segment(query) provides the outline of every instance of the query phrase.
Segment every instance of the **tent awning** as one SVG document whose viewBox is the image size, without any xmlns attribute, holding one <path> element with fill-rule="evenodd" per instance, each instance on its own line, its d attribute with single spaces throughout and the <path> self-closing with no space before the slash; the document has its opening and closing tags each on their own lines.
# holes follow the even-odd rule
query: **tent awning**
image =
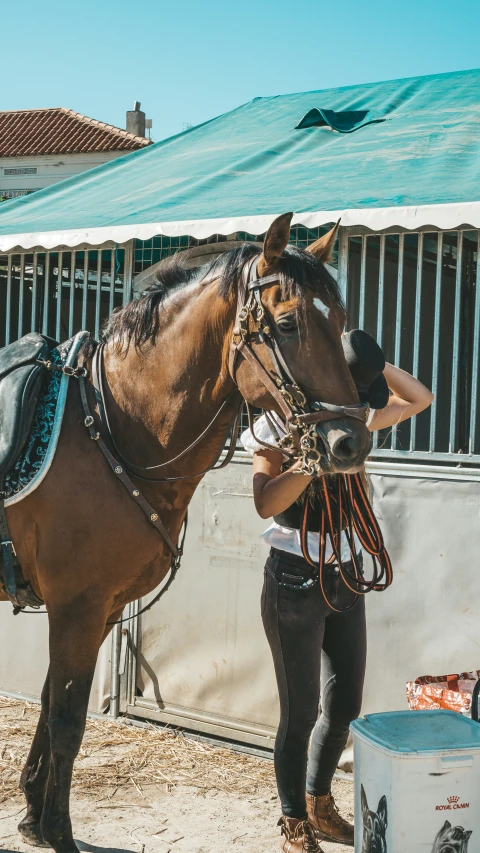
<svg viewBox="0 0 480 853">
<path fill-rule="evenodd" d="M 312 228 L 342 218 L 342 225 L 365 226 L 376 231 L 397 226 L 412 230 L 426 226 L 451 230 L 461 225 L 480 226 L 480 70 L 470 71 L 274 97 L 259 98 L 209 122 L 28 196 L 0 204 L 0 251 L 15 247 L 97 245 L 110 240 L 120 244 L 134 238 L 145 240 L 155 235 L 207 237 L 215 233 L 228 235 L 238 231 L 261 235 L 277 214 L 293 209 L 296 223 Z"/>
</svg>

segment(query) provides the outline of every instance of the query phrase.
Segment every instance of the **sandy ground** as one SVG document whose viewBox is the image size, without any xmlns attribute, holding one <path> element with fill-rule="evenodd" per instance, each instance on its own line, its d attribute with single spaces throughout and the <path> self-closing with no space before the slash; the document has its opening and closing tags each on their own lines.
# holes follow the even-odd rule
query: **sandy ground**
<svg viewBox="0 0 480 853">
<path fill-rule="evenodd" d="M 136 730 L 137 734 L 129 726 L 96 721 L 89 724 L 72 791 L 72 822 L 79 849 L 91 853 L 225 853 L 265 853 L 278 850 L 279 833 L 276 825 L 280 812 L 271 761 L 237 753 L 151 730 Z M 19 771 L 27 750 L 38 707 L 2 700 L 0 706 L 1 768 L 3 789 L 0 805 L 0 849 L 17 853 L 31 851 L 31 847 L 21 843 L 16 827 L 23 814 L 23 797 L 14 790 Z M 340 810 L 345 817 L 353 818 L 353 786 L 350 781 L 334 780 L 334 791 Z M 337 844 L 323 843 L 325 853 L 340 853 L 351 849 Z M 168 771 L 157 759 L 164 745 L 163 755 L 168 755 Z M 187 772 L 189 766 L 193 784 L 183 784 L 180 780 Z"/>
</svg>

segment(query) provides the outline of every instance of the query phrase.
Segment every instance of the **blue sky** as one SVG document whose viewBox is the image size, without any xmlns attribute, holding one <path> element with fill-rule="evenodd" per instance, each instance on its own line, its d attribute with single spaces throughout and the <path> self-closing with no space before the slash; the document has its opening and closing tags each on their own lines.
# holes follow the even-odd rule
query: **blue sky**
<svg viewBox="0 0 480 853">
<path fill-rule="evenodd" d="M 124 128 L 126 112 L 137 98 L 153 122 L 153 138 L 161 139 L 229 110 L 254 97 L 480 67 L 480 0 L 404 0 L 400 2 L 369 0 L 305 0 L 295 3 L 278 0 L 229 2 L 213 0 L 132 0 L 82 0 L 81 4 L 67 0 L 4 0 L 2 7 L 2 46 L 0 50 L 0 110 L 64 106 Z"/>
</svg>

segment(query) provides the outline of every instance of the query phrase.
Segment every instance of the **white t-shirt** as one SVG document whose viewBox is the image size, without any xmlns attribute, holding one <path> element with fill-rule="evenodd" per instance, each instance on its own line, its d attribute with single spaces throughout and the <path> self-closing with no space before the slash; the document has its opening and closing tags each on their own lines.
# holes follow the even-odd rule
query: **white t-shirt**
<svg viewBox="0 0 480 853">
<path fill-rule="evenodd" d="M 273 521 L 271 525 L 264 531 L 260 538 L 271 547 L 299 556 L 303 556 L 299 530 L 282 526 Z M 274 446 L 278 447 L 278 439 L 264 414 L 255 423 L 254 430 L 258 438 Z M 253 436 L 249 428 L 240 435 L 240 440 L 245 450 L 253 457 L 254 453 L 265 449 Z M 318 561 L 319 555 L 320 534 L 316 532 L 308 532 L 308 545 L 310 556 L 314 561 Z M 345 532 L 342 532 L 341 541 L 341 553 L 342 561 L 346 562 L 351 559 L 350 550 Z M 285 434 L 284 426 L 279 416 L 271 411 L 268 416 L 274 421 L 280 435 Z M 332 555 L 333 551 L 330 539 L 327 533 L 325 559 L 328 560 Z M 356 534 L 354 534 L 355 548 L 358 554 L 361 550 L 361 544 Z M 375 410 L 370 409 L 368 423 L 370 423 Z"/>
</svg>

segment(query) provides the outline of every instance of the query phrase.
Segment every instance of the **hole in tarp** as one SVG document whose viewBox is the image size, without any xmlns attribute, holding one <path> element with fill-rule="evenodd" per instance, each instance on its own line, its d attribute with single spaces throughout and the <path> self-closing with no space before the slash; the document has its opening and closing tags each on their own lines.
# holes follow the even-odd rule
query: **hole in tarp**
<svg viewBox="0 0 480 853">
<path fill-rule="evenodd" d="M 296 127 L 296 129 L 302 129 L 315 126 L 322 127 L 328 127 L 342 133 L 350 133 L 363 127 L 369 124 L 382 122 L 386 120 L 370 110 L 358 110 L 338 111 L 320 108 L 313 108 L 304 116 Z"/>
</svg>

